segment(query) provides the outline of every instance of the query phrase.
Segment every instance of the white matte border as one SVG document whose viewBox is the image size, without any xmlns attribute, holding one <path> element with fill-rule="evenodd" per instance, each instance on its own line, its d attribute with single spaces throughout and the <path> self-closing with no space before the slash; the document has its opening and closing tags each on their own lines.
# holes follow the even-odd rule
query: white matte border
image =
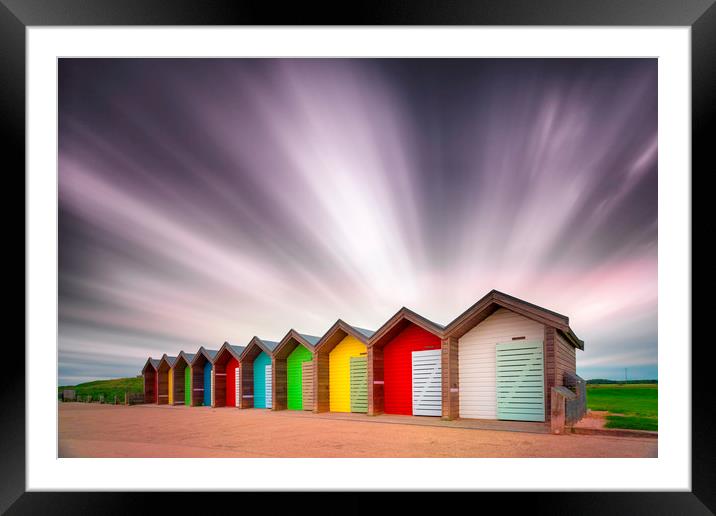
<svg viewBox="0 0 716 516">
<path fill-rule="evenodd" d="M 690 186 L 690 28 L 453 27 L 449 28 L 238 28 L 234 27 L 190 28 L 97 28 L 29 27 L 27 31 L 27 305 L 26 382 L 27 490 L 34 490 L 323 489 L 632 490 L 689 490 L 691 465 Z M 57 57 L 309 56 L 362 57 L 370 56 L 459 57 L 659 57 L 659 146 L 658 151 L 659 273 L 659 457 L 655 459 L 57 459 L 56 359 L 57 295 Z M 202 472 L 189 480 L 184 472 L 189 466 Z M 429 466 L 432 475 L 421 474 Z"/>
</svg>

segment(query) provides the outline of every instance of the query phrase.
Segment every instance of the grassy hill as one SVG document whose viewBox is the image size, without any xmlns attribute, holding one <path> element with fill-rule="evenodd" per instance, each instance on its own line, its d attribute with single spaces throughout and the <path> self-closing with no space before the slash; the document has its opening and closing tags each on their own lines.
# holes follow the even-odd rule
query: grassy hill
<svg viewBox="0 0 716 516">
<path fill-rule="evenodd" d="M 58 387 L 58 398 L 64 389 L 74 389 L 78 396 L 92 395 L 92 399 L 97 399 L 100 394 L 104 394 L 105 400 L 112 401 L 115 395 L 123 402 L 125 392 L 134 393 L 139 393 L 143 392 L 143 381 L 141 376 L 139 377 L 114 379 L 108 380 L 101 380 L 83 383 L 73 386 L 62 386 Z"/>
</svg>

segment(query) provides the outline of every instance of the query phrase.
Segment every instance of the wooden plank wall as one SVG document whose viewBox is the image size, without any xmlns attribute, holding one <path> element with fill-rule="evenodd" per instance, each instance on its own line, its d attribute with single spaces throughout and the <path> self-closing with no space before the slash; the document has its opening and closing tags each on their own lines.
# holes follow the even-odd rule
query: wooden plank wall
<svg viewBox="0 0 716 516">
<path fill-rule="evenodd" d="M 279 358 L 273 357 L 272 360 L 273 379 L 272 386 L 272 410 L 283 410 L 287 409 L 287 362 L 285 358 Z"/>
<path fill-rule="evenodd" d="M 145 403 L 156 403 L 156 393 L 155 389 L 156 379 L 156 372 L 152 369 L 150 369 L 144 373 L 144 397 Z"/>
<path fill-rule="evenodd" d="M 168 378 L 169 370 L 163 371 L 158 371 L 158 389 L 157 404 L 168 404 Z"/>
<path fill-rule="evenodd" d="M 191 406 L 202 406 L 204 399 L 204 367 L 205 362 L 198 362 L 192 369 L 192 383 Z"/>
<path fill-rule="evenodd" d="M 217 407 L 224 407 L 226 403 L 226 363 L 221 364 L 215 363 L 212 372 L 214 379 L 213 387 L 214 391 L 212 397 L 212 406 Z"/>
<path fill-rule="evenodd" d="M 384 366 L 383 349 L 369 345 L 368 350 L 368 415 L 375 415 L 382 414 L 384 410 Z"/>
<path fill-rule="evenodd" d="M 556 377 L 555 381 L 557 386 L 561 386 L 564 385 L 564 377 L 565 373 L 576 374 L 576 349 L 570 344 L 558 333 L 556 335 L 556 350 L 555 359 Z"/>
<path fill-rule="evenodd" d="M 544 399 L 545 405 L 545 422 L 549 424 L 551 415 L 551 391 L 552 387 L 556 386 L 556 367 L 555 350 L 556 332 L 554 327 L 544 325 L 544 385 L 545 395 Z"/>
<path fill-rule="evenodd" d="M 183 405 L 185 400 L 184 401 L 185 387 L 185 373 L 186 365 L 183 361 L 175 367 L 173 373 L 173 392 L 173 405 Z"/>
<path fill-rule="evenodd" d="M 240 373 L 241 391 L 240 408 L 244 409 L 247 408 L 253 408 L 254 404 L 253 400 L 254 390 L 254 374 L 253 376 L 254 365 L 253 360 L 245 360 L 240 363 L 239 369 Z"/>
<path fill-rule="evenodd" d="M 328 412 L 330 408 L 329 366 L 329 353 L 321 352 L 314 355 L 314 371 L 313 369 L 315 398 L 314 403 L 314 412 Z"/>
<path fill-rule="evenodd" d="M 458 350 L 458 339 L 455 337 L 449 337 L 441 341 L 442 357 L 442 409 L 443 419 L 453 420 L 459 417 L 459 373 Z"/>
</svg>

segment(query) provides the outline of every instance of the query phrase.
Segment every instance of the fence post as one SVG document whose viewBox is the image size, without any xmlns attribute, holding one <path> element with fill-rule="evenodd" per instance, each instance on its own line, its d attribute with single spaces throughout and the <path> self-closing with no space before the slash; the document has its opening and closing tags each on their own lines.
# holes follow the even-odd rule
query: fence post
<svg viewBox="0 0 716 516">
<path fill-rule="evenodd" d="M 554 434 L 560 434 L 564 433 L 565 419 L 565 397 L 558 391 L 556 387 L 552 387 L 551 392 L 551 416 L 550 420 L 551 432 Z"/>
<path fill-rule="evenodd" d="M 577 398 L 576 394 L 566 387 L 562 386 L 558 386 L 551 389 L 551 416 L 550 425 L 552 433 L 557 434 L 564 434 L 566 417 L 566 406 L 568 400 L 574 400 Z"/>
</svg>

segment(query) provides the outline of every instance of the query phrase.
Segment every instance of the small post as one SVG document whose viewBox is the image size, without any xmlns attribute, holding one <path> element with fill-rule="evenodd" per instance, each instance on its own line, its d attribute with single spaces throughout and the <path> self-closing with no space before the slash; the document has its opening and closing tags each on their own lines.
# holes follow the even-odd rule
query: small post
<svg viewBox="0 0 716 516">
<path fill-rule="evenodd" d="M 551 432 L 554 434 L 560 434 L 564 433 L 565 421 L 565 399 L 561 392 L 554 386 L 551 390 L 551 416 L 550 420 Z"/>
<path fill-rule="evenodd" d="M 129 405 L 129 402 L 128 393 L 129 392 L 125 391 L 124 396 L 124 403 L 125 405 Z"/>
<path fill-rule="evenodd" d="M 576 394 L 566 387 L 562 386 L 558 386 L 551 389 L 551 412 L 550 425 L 552 433 L 557 434 L 561 434 L 565 432 L 567 403 L 568 400 L 574 400 L 577 398 Z"/>
</svg>

